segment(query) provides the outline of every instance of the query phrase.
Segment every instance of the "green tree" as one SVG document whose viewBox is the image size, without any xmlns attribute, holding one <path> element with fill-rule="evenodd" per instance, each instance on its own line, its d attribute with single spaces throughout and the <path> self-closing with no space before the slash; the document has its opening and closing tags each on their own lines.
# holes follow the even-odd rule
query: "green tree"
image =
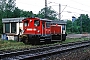
<svg viewBox="0 0 90 60">
<path fill-rule="evenodd" d="M 89 29 L 90 24 L 89 21 L 90 23 L 90 19 L 88 15 L 89 14 L 81 14 L 73 23 L 73 32 L 79 33 L 86 32 L 90 32 L 90 27 Z"/>
<path fill-rule="evenodd" d="M 2 21 L 2 11 L 0 9 L 0 32 L 1 34 L 3 30 Z"/>
<path fill-rule="evenodd" d="M 6 17 L 9 18 L 13 16 L 12 12 L 13 12 L 15 8 L 15 3 L 16 5 L 15 1 L 17 0 L 7 0 L 6 2 L 5 11 Z"/>
<path fill-rule="evenodd" d="M 14 16 L 12 14 L 12 13 L 15 7 L 15 0 L 0 0 L 0 32 L 1 34 L 3 30 L 2 29 L 3 25 L 2 27 L 2 18 L 6 18 Z"/>
<path fill-rule="evenodd" d="M 88 15 L 89 14 L 81 14 L 80 17 L 78 17 L 77 21 L 76 19 L 77 25 L 78 26 L 80 26 L 79 30 L 80 28 L 80 32 L 90 32 L 90 27 L 89 29 L 90 23 L 89 24 L 90 20 L 90 19 Z"/>
<path fill-rule="evenodd" d="M 80 27 L 77 22 L 78 21 L 75 21 L 71 23 L 73 24 L 72 29 L 73 31 L 71 32 L 76 33 L 80 33 Z"/>
<path fill-rule="evenodd" d="M 2 31 L 3 28 L 2 23 L 2 19 L 4 14 L 3 13 L 5 9 L 6 4 L 6 0 L 0 0 L 0 33 L 2 33 L 3 29 Z"/>
<path fill-rule="evenodd" d="M 15 10 L 13 12 L 13 16 L 14 18 L 19 17 L 20 17 L 20 14 L 21 10 L 17 7 L 15 7 Z"/>
<path fill-rule="evenodd" d="M 47 11 L 46 11 L 48 14 L 47 13 L 47 18 L 53 20 L 57 19 L 56 15 L 57 17 L 57 13 L 53 10 L 51 10 L 51 7 L 47 7 Z M 40 12 L 39 10 L 39 14 L 38 12 L 37 17 L 41 18 L 45 18 L 45 12 L 45 8 L 43 8 L 43 10 L 42 8 Z"/>
<path fill-rule="evenodd" d="M 32 17 L 34 15 L 32 11 L 26 11 L 20 10 L 20 17 Z"/>
<path fill-rule="evenodd" d="M 71 33 L 72 31 L 72 21 L 71 20 L 67 20 L 66 29 L 67 33 Z"/>
</svg>

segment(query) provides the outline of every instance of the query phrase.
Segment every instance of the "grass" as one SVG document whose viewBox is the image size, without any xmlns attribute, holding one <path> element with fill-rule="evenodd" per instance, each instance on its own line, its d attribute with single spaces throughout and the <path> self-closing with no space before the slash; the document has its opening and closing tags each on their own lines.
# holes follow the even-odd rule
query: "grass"
<svg viewBox="0 0 90 60">
<path fill-rule="evenodd" d="M 85 41 L 90 39 L 88 38 L 68 38 L 63 42 L 62 43 L 74 42 L 81 41 Z"/>
<path fill-rule="evenodd" d="M 59 44 L 72 42 L 80 41 L 89 40 L 89 38 L 67 38 L 66 41 L 62 42 L 63 43 L 59 42 L 52 44 L 39 45 L 26 45 L 22 42 L 19 42 L 10 40 L 6 41 L 8 40 L 0 40 L 0 50 L 5 50 L 3 51 L 12 50 L 16 50 L 28 48 L 33 48 L 43 46 L 48 46 L 56 44 Z"/>
<path fill-rule="evenodd" d="M 87 41 L 90 40 L 90 38 L 82 37 L 84 38 L 68 38 L 64 41 L 62 42 L 58 42 L 50 45 L 59 44 L 63 44 L 73 42 L 83 41 Z"/>
<path fill-rule="evenodd" d="M 16 50 L 21 49 L 34 47 L 31 45 L 25 45 L 24 43 L 20 42 L 13 41 L 9 41 L 3 40 L 5 41 L 0 41 L 0 50 Z"/>
</svg>

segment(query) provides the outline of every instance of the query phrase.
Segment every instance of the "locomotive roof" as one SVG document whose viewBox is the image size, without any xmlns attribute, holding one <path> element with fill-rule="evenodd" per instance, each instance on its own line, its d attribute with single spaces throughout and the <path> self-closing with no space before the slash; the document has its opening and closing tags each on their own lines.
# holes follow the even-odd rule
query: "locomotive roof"
<svg viewBox="0 0 90 60">
<path fill-rule="evenodd" d="M 67 23 L 63 20 L 54 20 L 50 23 L 62 24 L 66 24 Z"/>
<path fill-rule="evenodd" d="M 20 17 L 22 18 L 4 18 L 2 19 L 2 23 L 15 22 L 23 22 L 21 21 L 27 18 L 23 17 Z M 62 24 L 66 24 L 66 22 L 62 20 L 51 20 L 47 19 L 35 18 L 43 21 L 47 21 L 53 23 Z"/>
<path fill-rule="evenodd" d="M 30 18 L 28 19 L 35 19 L 38 20 L 36 19 L 43 21 L 51 21 L 53 20 L 43 19 L 39 18 L 35 17 L 36 18 Z M 27 20 L 28 18 L 24 18 L 26 19 L 22 19 L 24 20 Z"/>
<path fill-rule="evenodd" d="M 53 21 L 51 20 L 45 19 L 41 19 L 39 20 L 46 21 Z"/>
<path fill-rule="evenodd" d="M 39 19 L 45 21 L 50 21 L 52 23 L 61 24 L 65 24 L 67 23 L 63 20 L 53 20 L 43 19 Z"/>
</svg>

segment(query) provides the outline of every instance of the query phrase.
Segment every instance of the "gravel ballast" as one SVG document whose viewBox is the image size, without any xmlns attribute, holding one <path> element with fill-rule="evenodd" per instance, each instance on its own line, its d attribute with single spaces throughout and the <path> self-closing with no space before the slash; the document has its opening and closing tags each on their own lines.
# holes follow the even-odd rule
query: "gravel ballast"
<svg viewBox="0 0 90 60">
<path fill-rule="evenodd" d="M 34 59 L 37 60 L 90 60 L 90 46 L 86 47 L 85 47 L 77 49 L 64 52 L 60 52 L 60 53 L 48 56 L 39 58 L 40 59 Z"/>
</svg>

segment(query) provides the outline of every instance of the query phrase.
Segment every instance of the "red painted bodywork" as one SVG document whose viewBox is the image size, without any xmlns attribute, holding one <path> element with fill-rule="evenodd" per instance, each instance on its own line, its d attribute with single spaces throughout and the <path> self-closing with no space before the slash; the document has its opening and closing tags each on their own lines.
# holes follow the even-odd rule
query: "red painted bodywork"
<svg viewBox="0 0 90 60">
<path fill-rule="evenodd" d="M 51 34 L 61 34 L 62 30 L 61 31 L 61 26 L 59 25 L 51 25 Z"/>
<path fill-rule="evenodd" d="M 30 34 L 34 35 L 37 34 L 35 35 L 41 34 L 39 35 L 44 34 L 50 34 L 50 28 L 46 28 L 46 23 L 45 20 L 41 20 L 38 18 L 27 18 L 23 20 L 22 19 L 23 24 L 23 28 L 24 32 L 23 34 Z M 40 25 L 38 26 L 34 26 L 34 22 L 35 20 L 39 20 L 40 21 Z M 26 21 L 28 21 L 28 26 L 25 26 L 24 23 Z M 44 29 L 42 26 L 42 22 L 45 22 L 44 25 L 45 23 Z M 30 23 L 30 21 L 31 21 L 31 22 Z"/>
<path fill-rule="evenodd" d="M 48 34 L 61 34 L 62 30 L 61 26 L 56 24 L 57 25 L 50 25 L 50 27 L 48 29 L 46 26 L 46 22 L 49 22 L 46 20 L 41 20 L 38 18 L 27 18 L 23 20 L 22 19 L 23 24 L 23 28 L 24 32 L 23 34 L 30 34 L 34 35 L 37 34 L 35 35 L 41 34 L 39 35 L 43 34 L 45 35 Z M 34 22 L 35 20 L 39 20 L 40 21 L 40 25 L 38 26 L 34 26 Z M 26 21 L 28 21 L 28 26 L 25 26 L 24 23 Z M 42 26 L 42 22 L 44 22 L 44 29 Z"/>
</svg>

